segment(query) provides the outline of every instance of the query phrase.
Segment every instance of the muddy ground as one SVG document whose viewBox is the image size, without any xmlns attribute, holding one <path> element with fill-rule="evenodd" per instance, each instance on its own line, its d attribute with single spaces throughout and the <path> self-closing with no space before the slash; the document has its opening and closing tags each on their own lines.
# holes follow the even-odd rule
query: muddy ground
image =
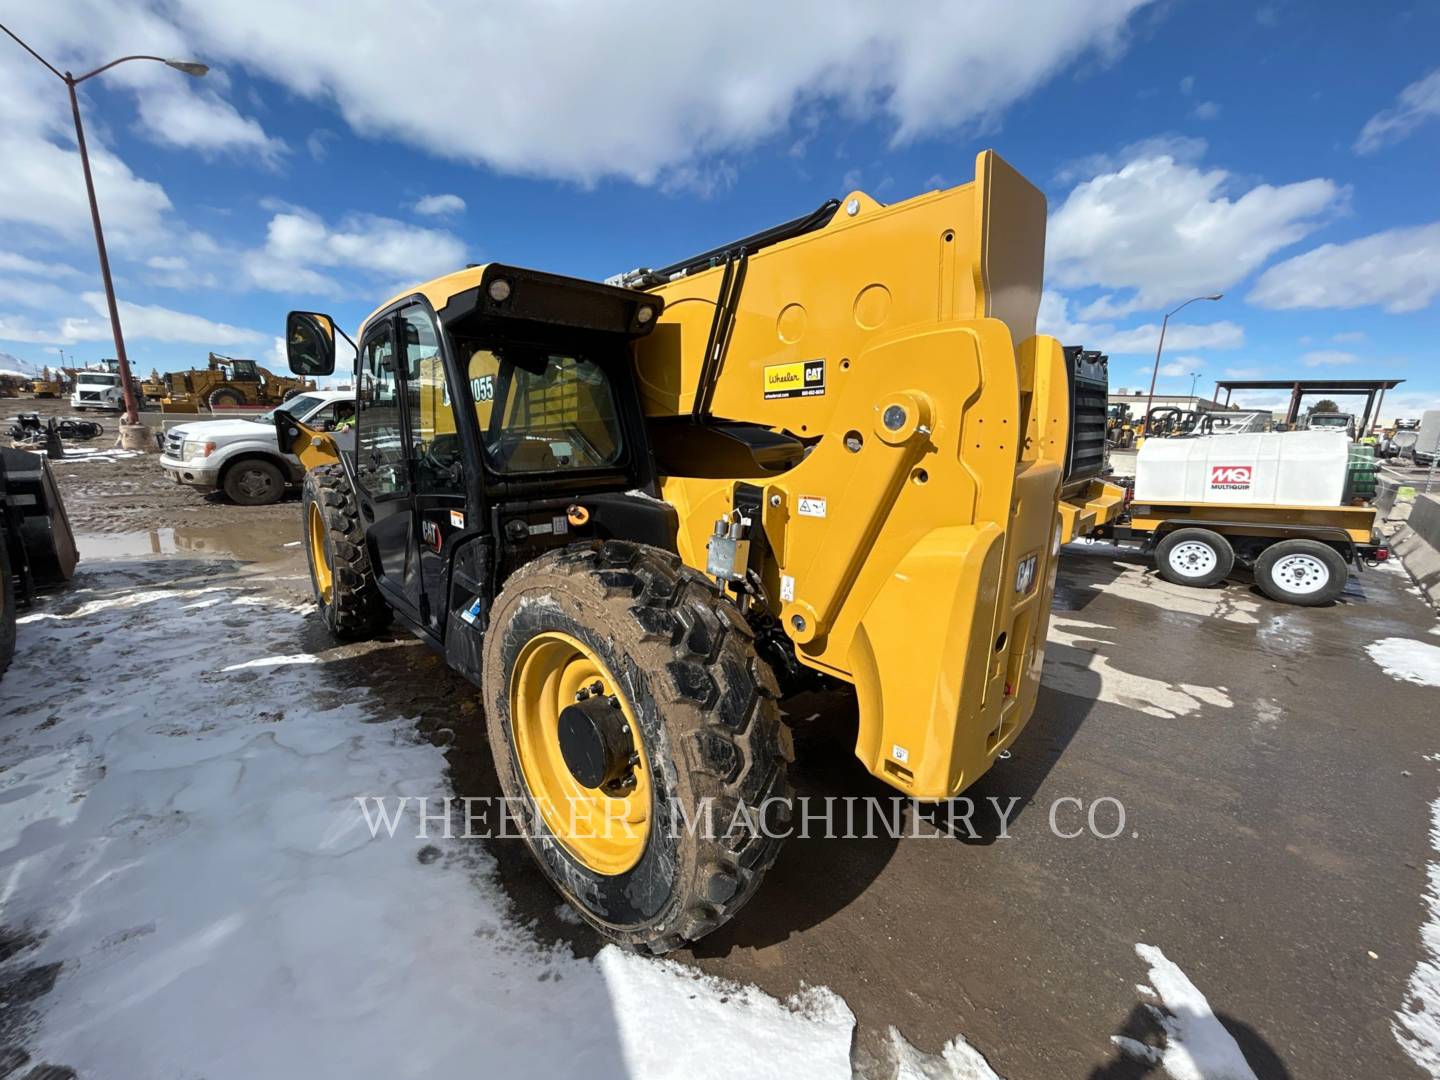
<svg viewBox="0 0 1440 1080">
<path fill-rule="evenodd" d="M 984 809 L 975 815 L 978 836 L 791 841 L 760 892 L 739 918 L 675 959 L 784 997 L 812 984 L 839 992 L 858 1017 L 857 1062 L 880 1056 L 890 1026 L 931 1054 L 960 1032 L 1009 1080 L 1162 1076 L 1162 1067 L 1114 1041 L 1165 1045 L 1138 946 L 1157 946 L 1194 981 L 1259 1078 L 1421 1076 L 1396 1037 L 1396 1015 L 1421 1005 L 1412 977 L 1422 963 L 1432 800 L 1437 797 L 1435 689 L 1385 673 L 1365 649 L 1384 638 L 1434 641 L 1435 616 L 1396 571 L 1367 571 L 1334 607 L 1312 610 L 1273 605 L 1245 581 L 1198 592 L 1164 586 L 1141 563 L 1113 552 L 1074 553 L 1063 561 L 1038 712 L 1012 753 L 969 793 L 979 802 L 1018 800 L 1005 829 Z M 308 595 L 295 501 L 264 509 L 233 507 L 166 482 L 151 457 L 57 467 L 86 561 L 81 589 L 103 584 L 105 557 L 192 554 L 245 570 L 250 586 L 301 603 Z M 446 752 L 456 795 L 497 795 L 475 690 L 402 633 L 377 644 L 337 647 L 312 623 L 302 644 L 324 655 L 327 693 L 360 682 Z M 796 789 L 815 798 L 890 794 L 852 756 L 854 707 L 836 695 L 787 702 L 797 744 Z M 538 937 L 593 955 L 600 940 L 565 918 L 519 842 L 488 844 L 515 915 Z M 1124 806 L 1124 828 L 1108 839 L 1085 830 L 1085 809 L 1110 798 Z"/>
</svg>

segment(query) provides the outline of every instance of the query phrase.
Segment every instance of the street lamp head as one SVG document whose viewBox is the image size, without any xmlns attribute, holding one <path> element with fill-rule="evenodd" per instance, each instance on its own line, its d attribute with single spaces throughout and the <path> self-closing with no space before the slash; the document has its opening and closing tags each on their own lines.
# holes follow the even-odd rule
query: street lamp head
<svg viewBox="0 0 1440 1080">
<path fill-rule="evenodd" d="M 1218 293 L 1206 296 L 1205 299 L 1211 301 L 1220 301 L 1223 297 L 1223 293 Z"/>
<path fill-rule="evenodd" d="M 204 77 L 209 71 L 208 66 L 199 62 L 168 59 L 163 62 L 170 67 L 193 77 Z"/>
</svg>

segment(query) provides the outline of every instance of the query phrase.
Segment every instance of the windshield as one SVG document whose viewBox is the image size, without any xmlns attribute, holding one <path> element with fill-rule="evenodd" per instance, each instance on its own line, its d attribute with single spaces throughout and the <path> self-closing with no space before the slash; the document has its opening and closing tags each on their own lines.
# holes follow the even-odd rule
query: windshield
<svg viewBox="0 0 1440 1080">
<path fill-rule="evenodd" d="M 110 386 L 118 384 L 118 376 L 101 373 L 78 373 L 77 382 L 82 385 L 97 385 Z"/>
<path fill-rule="evenodd" d="M 258 416 L 249 418 L 253 422 L 265 424 L 273 424 L 276 415 L 282 413 L 300 418 L 326 400 L 315 395 L 300 395 Z"/>
</svg>

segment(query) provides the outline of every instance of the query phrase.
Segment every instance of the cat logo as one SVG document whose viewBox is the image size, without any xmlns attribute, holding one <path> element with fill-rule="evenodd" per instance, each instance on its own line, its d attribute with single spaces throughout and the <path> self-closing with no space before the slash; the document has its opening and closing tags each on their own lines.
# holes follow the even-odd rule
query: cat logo
<svg viewBox="0 0 1440 1080">
<path fill-rule="evenodd" d="M 806 361 L 769 365 L 763 369 L 763 396 L 765 400 L 800 397 L 821 396 L 825 393 L 825 359 L 815 359 Z"/>
<path fill-rule="evenodd" d="M 440 553 L 443 543 L 443 538 L 441 530 L 438 524 L 431 520 L 423 520 L 421 528 L 423 542 L 435 552 Z"/>
</svg>

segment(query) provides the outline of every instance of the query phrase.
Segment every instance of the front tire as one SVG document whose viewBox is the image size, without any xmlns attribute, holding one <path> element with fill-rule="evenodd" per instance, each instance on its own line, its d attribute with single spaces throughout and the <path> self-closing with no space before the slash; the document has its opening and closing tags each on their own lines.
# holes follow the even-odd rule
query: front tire
<svg viewBox="0 0 1440 1080">
<path fill-rule="evenodd" d="M 212 391 L 207 398 L 208 408 L 213 412 L 222 407 L 243 405 L 245 401 L 243 394 L 233 388 L 221 387 Z"/>
<path fill-rule="evenodd" d="M 1334 602 L 1343 591 L 1348 577 L 1348 567 L 1343 557 L 1329 545 L 1309 539 L 1292 539 L 1279 542 L 1265 549 L 1256 561 L 1255 568 L 1256 583 L 1267 596 L 1277 601 L 1302 606 L 1323 606 Z"/>
<path fill-rule="evenodd" d="M 667 551 L 613 540 L 548 553 L 515 572 L 494 604 L 484 642 L 483 684 L 490 743 L 502 789 L 517 811 L 530 851 L 553 886 L 606 938 L 661 954 L 700 938 L 734 916 L 753 894 L 778 852 L 791 815 L 786 766 L 793 757 L 791 738 L 780 719 L 774 675 L 756 654 L 752 632 L 737 611 L 700 575 Z M 560 735 L 582 704 L 623 740 L 605 782 L 591 788 Z M 763 827 L 731 829 L 736 820 Z"/>
<path fill-rule="evenodd" d="M 390 623 L 391 611 L 380 592 L 368 556 L 355 496 L 341 465 L 329 465 L 309 471 L 304 480 L 302 506 L 306 550 L 314 594 L 321 616 L 332 633 L 341 640 L 357 640 L 372 637 Z"/>
<path fill-rule="evenodd" d="M 1208 587 L 1222 582 L 1233 569 L 1235 559 L 1234 550 L 1225 537 L 1211 530 L 1200 528 L 1182 528 L 1166 534 L 1156 547 L 1154 557 L 1157 570 L 1162 578 L 1172 583 L 1196 587 Z"/>
</svg>

